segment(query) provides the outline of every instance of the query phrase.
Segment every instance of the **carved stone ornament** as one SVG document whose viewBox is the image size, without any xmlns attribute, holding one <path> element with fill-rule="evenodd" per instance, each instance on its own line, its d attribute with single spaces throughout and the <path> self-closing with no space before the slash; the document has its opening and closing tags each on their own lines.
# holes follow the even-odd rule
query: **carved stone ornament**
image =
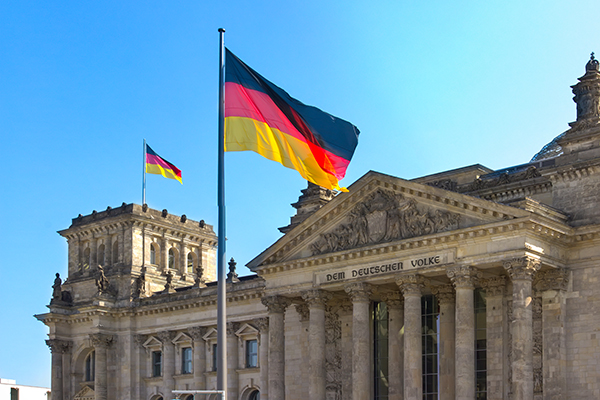
<svg viewBox="0 0 600 400">
<path fill-rule="evenodd" d="M 232 336 L 238 331 L 240 327 L 240 323 L 236 322 L 227 322 L 226 325 L 226 329 L 227 335 Z"/>
<path fill-rule="evenodd" d="M 512 280 L 532 280 L 535 272 L 539 270 L 541 266 L 541 260 L 530 257 L 522 257 L 505 261 L 503 265 L 505 269 L 509 274 Z"/>
<path fill-rule="evenodd" d="M 395 308 L 393 309 L 402 308 L 403 306 L 403 300 L 402 296 L 400 292 L 388 292 L 390 293 L 386 293 L 383 297 L 383 301 L 387 304 L 388 309 L 390 309 Z"/>
<path fill-rule="evenodd" d="M 258 318 L 254 320 L 253 319 L 253 323 L 261 333 L 269 332 L 268 331 L 269 324 L 269 320 L 266 316 L 262 318 Z"/>
<path fill-rule="evenodd" d="M 55 339 L 49 339 L 45 341 L 47 345 L 50 349 L 52 354 L 63 354 L 67 353 L 71 350 L 72 346 L 72 342 L 63 340 Z"/>
<path fill-rule="evenodd" d="M 207 332 L 207 327 L 196 326 L 194 327 L 188 328 L 188 333 L 189 335 L 194 341 L 201 340 Z"/>
<path fill-rule="evenodd" d="M 477 191 L 482 189 L 495 187 L 513 182 L 517 182 L 540 177 L 541 175 L 535 166 L 530 166 L 523 170 L 519 170 L 515 172 L 504 172 L 498 175 L 494 174 L 488 178 L 485 176 L 475 178 L 473 182 L 464 189 L 463 187 L 459 192 L 466 192 Z"/>
<path fill-rule="evenodd" d="M 290 300 L 286 298 L 281 296 L 274 295 L 272 296 L 266 296 L 261 299 L 262 304 L 266 307 L 270 313 L 284 313 L 287 307 L 291 304 Z"/>
<path fill-rule="evenodd" d="M 420 296 L 422 290 L 425 286 L 426 280 L 421 275 L 413 274 L 409 274 L 407 275 L 403 275 L 396 278 L 396 283 L 399 287 L 405 297 L 408 295 L 416 295 Z"/>
<path fill-rule="evenodd" d="M 396 240 L 431 234 L 457 228 L 460 220 L 459 214 L 441 210 L 420 210 L 413 199 L 407 199 L 403 195 L 389 191 L 378 189 L 367 198 L 364 202 L 357 205 L 350 213 L 348 222 L 340 225 L 330 232 L 322 234 L 311 246 L 312 254 L 316 255 Z"/>
<path fill-rule="evenodd" d="M 506 285 L 506 280 L 504 276 L 497 276 L 481 280 L 481 285 L 485 290 L 487 296 L 502 296 L 504 293 Z"/>
<path fill-rule="evenodd" d="M 453 285 L 448 284 L 446 285 L 432 286 L 431 289 L 432 293 L 436 296 L 440 304 L 453 304 L 455 301 L 455 297 L 456 297 Z"/>
<path fill-rule="evenodd" d="M 477 269 L 471 266 L 455 266 L 447 269 L 446 272 L 447 275 L 456 289 L 460 288 L 473 289 L 478 282 L 482 274 Z"/>
<path fill-rule="evenodd" d="M 347 284 L 344 288 L 345 292 L 349 295 L 353 303 L 356 302 L 366 302 L 370 301 L 370 296 L 372 292 L 370 285 L 360 282 L 351 283 Z"/>
<path fill-rule="evenodd" d="M 93 346 L 97 348 L 98 347 L 107 347 L 111 345 L 114 341 L 114 336 L 112 335 L 100 333 L 95 333 L 97 334 L 91 334 L 89 335 Z"/>
<path fill-rule="evenodd" d="M 569 280 L 569 274 L 567 270 L 562 268 L 556 269 L 551 269 L 539 272 L 536 276 L 535 282 L 534 282 L 536 289 L 541 291 L 554 290 L 566 291 L 568 286 Z"/>
<path fill-rule="evenodd" d="M 170 331 L 161 331 L 156 334 L 157 337 L 161 340 L 163 344 L 167 343 L 171 341 L 175 338 L 176 332 Z"/>
<path fill-rule="evenodd" d="M 324 308 L 329 300 L 332 298 L 331 294 L 322 290 L 316 289 L 311 289 L 302 293 L 302 297 L 304 301 L 308 304 L 309 308 L 312 307 L 317 307 Z"/>
</svg>

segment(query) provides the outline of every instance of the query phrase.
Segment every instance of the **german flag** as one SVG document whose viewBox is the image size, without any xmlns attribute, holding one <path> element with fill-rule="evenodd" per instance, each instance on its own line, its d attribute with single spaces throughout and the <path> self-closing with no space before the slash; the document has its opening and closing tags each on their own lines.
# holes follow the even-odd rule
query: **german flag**
<svg viewBox="0 0 600 400">
<path fill-rule="evenodd" d="M 167 178 L 177 180 L 182 184 L 182 176 L 181 172 L 177 167 L 160 156 L 150 148 L 150 146 L 146 145 L 146 165 L 145 163 L 146 172 L 148 173 L 161 175 Z"/>
<path fill-rule="evenodd" d="M 344 176 L 358 142 L 359 130 L 352 124 L 313 107 L 304 104 L 290 96 L 283 90 L 261 76 L 226 49 L 225 98 L 225 151 L 253 151 L 268 159 L 278 162 L 286 167 L 297 170 L 303 178 L 325 188 L 346 191 L 346 189 L 339 186 L 339 182 Z"/>
</svg>

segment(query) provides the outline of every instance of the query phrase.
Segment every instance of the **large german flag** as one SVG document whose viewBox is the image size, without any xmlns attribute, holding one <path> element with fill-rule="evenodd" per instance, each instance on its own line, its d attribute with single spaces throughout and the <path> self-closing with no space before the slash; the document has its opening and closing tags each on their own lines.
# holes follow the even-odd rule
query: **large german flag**
<svg viewBox="0 0 600 400">
<path fill-rule="evenodd" d="M 354 125 L 311 106 L 306 105 L 291 97 L 283 90 L 261 76 L 226 49 L 225 100 L 225 151 L 253 151 L 268 159 L 279 162 L 286 167 L 297 170 L 305 179 L 328 189 L 347 190 L 339 186 L 339 181 L 345 176 L 346 170 L 357 144 L 359 131 Z"/>
</svg>

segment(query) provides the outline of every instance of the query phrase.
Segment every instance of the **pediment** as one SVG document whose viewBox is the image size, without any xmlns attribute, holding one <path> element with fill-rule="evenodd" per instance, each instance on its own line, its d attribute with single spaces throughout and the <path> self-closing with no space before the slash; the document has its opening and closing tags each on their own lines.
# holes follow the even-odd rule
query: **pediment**
<svg viewBox="0 0 600 400">
<path fill-rule="evenodd" d="M 217 331 L 216 329 L 211 327 L 206 333 L 203 337 L 203 340 L 208 341 L 217 339 Z"/>
<path fill-rule="evenodd" d="M 181 332 L 172 340 L 173 344 L 191 343 L 192 342 L 192 338 L 186 334 L 182 332 Z"/>
<path fill-rule="evenodd" d="M 236 336 L 240 337 L 250 335 L 258 335 L 259 333 L 258 329 L 247 323 L 244 323 L 235 333 Z"/>
<path fill-rule="evenodd" d="M 262 265 L 305 258 L 394 242 L 478 226 L 500 221 L 527 216 L 527 211 L 462 194 L 374 172 L 369 172 L 348 188 L 350 192 L 340 194 L 300 224 L 289 231 L 273 245 L 248 264 L 250 269 L 256 269 Z"/>
<path fill-rule="evenodd" d="M 153 348 L 160 347 L 162 346 L 162 342 L 160 340 L 153 336 L 151 336 L 143 343 L 143 347 L 146 348 Z"/>
<path fill-rule="evenodd" d="M 86 385 L 77 393 L 74 397 L 75 400 L 94 400 L 95 398 L 95 391 L 90 387 Z"/>
</svg>

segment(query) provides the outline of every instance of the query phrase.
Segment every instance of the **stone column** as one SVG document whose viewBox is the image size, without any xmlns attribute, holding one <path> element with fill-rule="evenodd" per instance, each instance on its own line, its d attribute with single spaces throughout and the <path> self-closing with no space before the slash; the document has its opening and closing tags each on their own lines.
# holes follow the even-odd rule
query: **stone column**
<svg viewBox="0 0 600 400">
<path fill-rule="evenodd" d="M 338 313 L 341 325 L 341 368 L 342 390 L 341 399 L 352 399 L 352 354 L 353 350 L 352 335 L 352 303 L 348 300 L 344 300 L 339 307 Z"/>
<path fill-rule="evenodd" d="M 565 324 L 566 302 L 566 292 L 569 279 L 568 271 L 564 269 L 553 269 L 538 273 L 537 289 L 542 292 L 542 310 L 543 340 L 542 346 L 543 384 L 544 400 L 561 400 L 567 395 L 566 374 L 566 343 Z"/>
<path fill-rule="evenodd" d="M 286 308 L 290 305 L 290 300 L 282 296 L 267 296 L 262 298 L 262 303 L 268 308 L 269 316 L 269 346 L 268 369 L 268 392 L 271 399 L 285 399 L 285 334 L 284 317 Z"/>
<path fill-rule="evenodd" d="M 470 266 L 456 266 L 447 269 L 447 274 L 455 288 L 456 297 L 455 312 L 455 391 L 457 400 L 473 400 L 475 397 L 475 323 L 474 300 L 474 285 L 477 278 L 477 270 Z"/>
<path fill-rule="evenodd" d="M 309 374 L 307 383 L 309 390 L 309 400 L 325 400 L 326 391 L 325 328 L 325 309 L 327 301 L 331 298 L 330 294 L 324 291 L 316 289 L 312 289 L 302 293 L 302 297 L 309 307 L 309 347 L 308 351 L 309 359 Z"/>
<path fill-rule="evenodd" d="M 260 377 L 260 396 L 261 400 L 268 400 L 268 354 L 269 322 L 269 318 L 260 318 L 253 321 L 260 332 L 259 341 L 259 355 Z"/>
<path fill-rule="evenodd" d="M 486 325 L 487 389 L 487 400 L 501 400 L 505 398 L 504 384 L 505 380 L 504 370 L 506 361 L 506 355 L 504 349 L 507 336 L 505 330 L 506 325 L 505 320 L 504 294 L 506 285 L 504 275 L 487 279 L 482 281 L 482 286 L 486 292 Z"/>
<path fill-rule="evenodd" d="M 371 394 L 370 375 L 371 377 L 370 348 L 370 317 L 369 313 L 370 303 L 370 285 L 363 283 L 350 283 L 345 286 L 345 290 L 351 298 L 353 311 L 352 334 L 353 349 L 352 370 L 352 399 L 357 400 L 362 400 L 370 398 Z"/>
<path fill-rule="evenodd" d="M 172 341 L 176 333 L 172 331 L 164 331 L 157 334 L 158 338 L 162 341 L 163 347 L 163 366 L 162 364 L 163 372 L 163 392 L 166 396 L 170 396 L 171 392 L 175 389 L 175 382 L 174 378 L 175 372 L 175 349 Z"/>
<path fill-rule="evenodd" d="M 94 383 L 95 399 L 98 400 L 107 400 L 107 355 L 108 347 L 113 343 L 113 337 L 114 336 L 100 333 L 95 334 L 90 334 L 91 341 L 95 349 L 95 379 Z"/>
<path fill-rule="evenodd" d="M 389 334 L 388 341 L 388 375 L 389 389 L 388 396 L 389 400 L 401 400 L 403 397 L 403 385 L 404 369 L 403 360 L 404 356 L 403 337 L 404 312 L 402 295 L 398 292 L 388 294 L 384 297 L 384 301 L 387 305 L 389 322 L 388 329 Z"/>
<path fill-rule="evenodd" d="M 530 257 L 522 257 L 504 262 L 504 267 L 508 272 L 511 278 L 513 286 L 513 295 L 512 347 L 513 351 L 512 380 L 512 400 L 524 400 L 533 398 L 533 340 L 532 317 L 532 281 L 534 273 L 541 268 L 540 260 Z"/>
<path fill-rule="evenodd" d="M 404 400 L 422 400 L 423 395 L 422 384 L 422 348 L 421 291 L 424 281 L 422 277 L 416 274 L 399 276 L 396 281 L 404 297 Z"/>
<path fill-rule="evenodd" d="M 432 288 L 432 292 L 436 297 L 439 303 L 439 343 L 438 347 L 439 367 L 439 400 L 455 400 L 455 329 L 455 293 L 452 285 L 437 286 Z"/>
<path fill-rule="evenodd" d="M 299 353 L 305 355 L 309 353 L 309 348 L 310 346 L 308 334 L 304 334 L 305 332 L 309 333 L 309 325 L 310 313 L 308 304 L 304 302 L 294 305 L 297 313 L 300 325 L 300 331 L 301 333 L 298 338 Z M 309 364 L 303 361 L 298 372 L 298 377 L 301 382 L 308 382 L 309 372 Z M 296 387 L 297 392 L 293 393 L 298 397 L 303 398 L 308 398 L 309 394 L 308 385 L 304 384 Z"/>
<path fill-rule="evenodd" d="M 142 383 L 142 379 L 147 376 L 145 357 L 145 352 L 143 346 L 147 339 L 147 335 L 137 334 L 133 335 L 134 350 L 131 356 L 136 358 L 132 361 L 133 371 L 138 371 L 133 373 L 134 383 L 132 386 L 131 398 L 137 399 L 141 399 L 146 397 L 145 389 Z"/>
<path fill-rule="evenodd" d="M 207 389 L 205 376 L 206 368 L 206 347 L 203 338 L 207 331 L 206 327 L 197 326 L 187 329 L 193 341 L 193 366 L 194 384 L 198 386 L 198 389 Z"/>
<path fill-rule="evenodd" d="M 233 322 L 227 322 L 227 355 L 228 359 L 227 362 L 228 366 L 227 383 L 228 397 L 231 399 L 237 399 L 239 395 L 239 382 L 237 370 L 240 368 L 239 361 L 239 354 L 238 345 L 239 339 L 235 334 L 239 328 L 239 323 Z"/>
<path fill-rule="evenodd" d="M 55 339 L 46 340 L 46 344 L 49 346 L 51 353 L 51 364 L 52 368 L 51 379 L 51 388 L 53 399 L 62 400 L 67 397 L 65 392 L 68 391 L 68 380 L 65 383 L 63 376 L 69 376 L 69 371 L 63 371 L 63 356 L 69 352 L 71 348 L 71 342 Z"/>
</svg>

